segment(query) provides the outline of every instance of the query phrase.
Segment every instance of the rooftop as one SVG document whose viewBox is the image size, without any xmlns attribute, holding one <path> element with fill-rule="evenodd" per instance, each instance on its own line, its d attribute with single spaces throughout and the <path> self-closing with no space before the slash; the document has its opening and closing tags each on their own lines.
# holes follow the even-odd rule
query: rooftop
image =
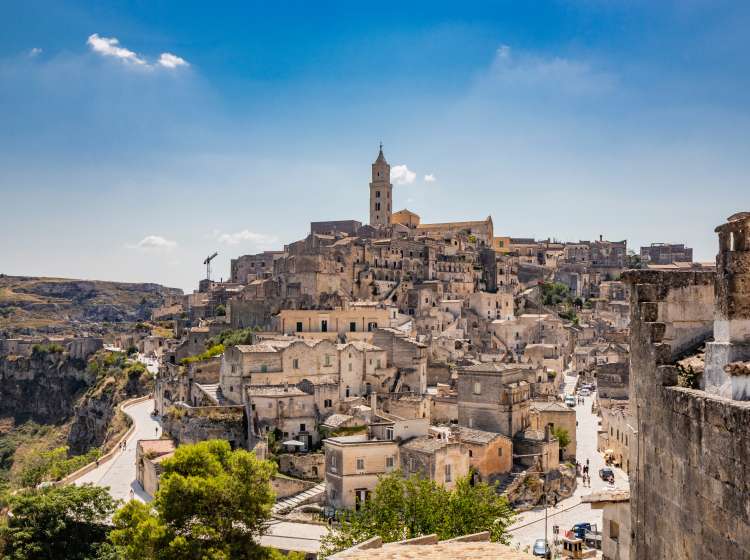
<svg viewBox="0 0 750 560">
<path fill-rule="evenodd" d="M 485 444 L 490 442 L 499 437 L 506 437 L 498 433 L 463 427 L 458 428 L 458 437 L 459 441 L 468 443 L 479 444 Z"/>
<path fill-rule="evenodd" d="M 380 538 L 376 537 L 335 555 L 329 558 L 339 560 L 454 560 L 474 559 L 485 560 L 533 560 L 534 557 L 527 553 L 516 551 L 509 547 L 499 543 L 489 542 L 489 533 L 480 533 L 446 541 L 438 542 L 437 535 L 429 535 L 395 543 L 383 544 Z"/>
</svg>

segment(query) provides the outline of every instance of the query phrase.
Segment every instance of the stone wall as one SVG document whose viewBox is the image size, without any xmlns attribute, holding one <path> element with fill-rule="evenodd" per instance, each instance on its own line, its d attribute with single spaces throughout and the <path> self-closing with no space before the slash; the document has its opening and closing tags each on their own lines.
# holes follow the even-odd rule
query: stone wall
<svg viewBox="0 0 750 560">
<path fill-rule="evenodd" d="M 277 500 L 289 497 L 305 491 L 315 486 L 316 483 L 285 476 L 276 475 L 271 479 L 271 484 Z"/>
<path fill-rule="evenodd" d="M 631 356 L 630 395 L 637 428 L 637 445 L 631 446 L 631 516 L 633 536 L 631 557 L 640 559 L 729 560 L 750 557 L 750 404 L 711 395 L 701 390 L 677 387 L 677 371 L 672 363 L 711 334 L 713 323 L 713 299 L 715 275 L 710 272 L 652 271 L 629 271 L 624 276 L 631 288 Z"/>
<path fill-rule="evenodd" d="M 228 441 L 233 448 L 246 448 L 248 444 L 247 419 L 244 406 L 227 406 L 193 407 L 182 404 L 178 404 L 168 409 L 165 413 L 162 420 L 164 432 L 169 434 L 180 444 L 192 444 L 211 439 L 222 439 Z"/>
<path fill-rule="evenodd" d="M 321 453 L 304 453 L 300 454 L 282 454 L 278 456 L 279 464 L 279 471 L 290 476 L 303 479 L 319 481 L 324 479 L 325 465 L 325 456 Z"/>
</svg>

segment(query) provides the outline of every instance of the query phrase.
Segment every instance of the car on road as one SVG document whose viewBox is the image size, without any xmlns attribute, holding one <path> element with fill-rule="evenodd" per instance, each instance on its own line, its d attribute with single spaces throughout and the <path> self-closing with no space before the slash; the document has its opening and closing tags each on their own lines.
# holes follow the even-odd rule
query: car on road
<svg viewBox="0 0 750 560">
<path fill-rule="evenodd" d="M 615 476 L 613 469 L 609 467 L 603 467 L 603 468 L 599 470 L 599 475 L 602 480 L 607 480 L 611 479 L 614 480 L 614 476 Z"/>
<path fill-rule="evenodd" d="M 551 559 L 551 550 L 546 540 L 542 538 L 535 541 L 532 549 L 532 556 L 539 557 L 547 559 Z"/>
<path fill-rule="evenodd" d="M 584 387 L 579 391 L 579 395 L 583 397 L 588 397 L 591 395 L 591 391 L 588 388 Z"/>
<path fill-rule="evenodd" d="M 565 405 L 572 408 L 576 406 L 576 398 L 572 395 L 567 395 L 565 398 Z"/>
</svg>

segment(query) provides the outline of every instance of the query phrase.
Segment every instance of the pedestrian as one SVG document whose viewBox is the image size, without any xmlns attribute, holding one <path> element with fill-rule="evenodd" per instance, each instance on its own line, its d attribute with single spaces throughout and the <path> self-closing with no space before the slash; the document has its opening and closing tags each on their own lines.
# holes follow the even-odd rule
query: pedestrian
<svg viewBox="0 0 750 560">
<path fill-rule="evenodd" d="M 134 492 L 133 488 L 131 488 L 129 494 L 130 501 L 134 499 Z"/>
<path fill-rule="evenodd" d="M 99 464 L 100 462 L 98 457 L 95 461 L 97 469 L 99 466 Z"/>
<path fill-rule="evenodd" d="M 156 427 L 155 428 L 155 434 L 158 438 L 158 430 L 159 430 L 158 426 Z"/>
</svg>

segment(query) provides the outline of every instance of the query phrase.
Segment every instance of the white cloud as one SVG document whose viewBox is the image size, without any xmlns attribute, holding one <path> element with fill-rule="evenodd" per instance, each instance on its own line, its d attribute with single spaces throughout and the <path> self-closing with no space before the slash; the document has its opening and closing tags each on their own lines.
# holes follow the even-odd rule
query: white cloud
<svg viewBox="0 0 750 560">
<path fill-rule="evenodd" d="M 399 184 L 410 184 L 414 182 L 416 178 L 416 173 L 408 169 L 407 165 L 404 164 L 400 165 L 396 165 L 391 168 L 391 179 L 394 183 Z"/>
<path fill-rule="evenodd" d="M 151 69 L 157 67 L 172 69 L 182 66 L 189 66 L 189 63 L 184 59 L 174 54 L 166 52 L 162 53 L 157 61 L 152 64 L 148 63 L 145 58 L 130 50 L 121 46 L 117 38 L 110 38 L 102 37 L 95 33 L 88 37 L 87 43 L 95 53 L 105 56 L 110 56 L 119 59 L 124 62 Z"/>
<path fill-rule="evenodd" d="M 424 177 L 424 182 L 429 182 L 427 183 L 435 182 L 436 180 L 436 178 L 434 174 L 426 174 Z"/>
<path fill-rule="evenodd" d="M 127 247 L 131 249 L 150 250 L 172 250 L 177 246 L 177 242 L 165 238 L 157 235 L 148 235 L 136 244 L 134 245 L 127 245 Z"/>
<path fill-rule="evenodd" d="M 93 51 L 104 56 L 112 56 L 127 62 L 142 65 L 146 64 L 145 60 L 141 58 L 134 52 L 119 45 L 119 40 L 115 38 L 110 38 L 100 37 L 96 32 L 88 37 L 87 44 L 91 47 Z"/>
<path fill-rule="evenodd" d="M 181 66 L 189 66 L 188 62 L 182 58 L 173 54 L 165 52 L 161 54 L 159 59 L 158 64 L 164 67 L 172 69 Z"/>
<path fill-rule="evenodd" d="M 546 91 L 574 96 L 603 94 L 615 90 L 616 80 L 614 76 L 596 69 L 586 61 L 556 56 L 543 56 L 530 53 L 513 51 L 510 46 L 504 44 L 496 49 L 496 54 L 488 80 L 499 91 L 503 93 L 525 91 L 535 94 Z"/>
<path fill-rule="evenodd" d="M 253 232 L 246 229 L 232 233 L 222 233 L 214 229 L 214 236 L 217 241 L 226 245 L 236 245 L 247 242 L 256 245 L 261 245 L 266 246 L 278 243 L 278 239 L 276 236 Z"/>
<path fill-rule="evenodd" d="M 43 52 L 43 49 L 37 47 L 33 47 L 28 53 L 28 57 L 35 57 L 39 55 Z"/>
</svg>

